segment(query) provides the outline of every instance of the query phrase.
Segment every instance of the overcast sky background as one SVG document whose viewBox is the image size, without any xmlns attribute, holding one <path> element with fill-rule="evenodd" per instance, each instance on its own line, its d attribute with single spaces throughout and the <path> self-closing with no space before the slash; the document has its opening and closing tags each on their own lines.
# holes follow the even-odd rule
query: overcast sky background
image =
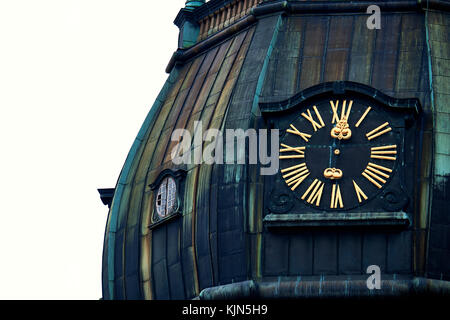
<svg viewBox="0 0 450 320">
<path fill-rule="evenodd" d="M 177 46 L 178 30 L 173 21 L 185 0 L 0 0 L 0 286 L 0 299 L 101 299 L 101 263 L 104 232 L 108 209 L 101 202 L 96 188 L 114 187 L 128 152 L 139 129 L 167 77 L 164 70 Z"/>
</svg>

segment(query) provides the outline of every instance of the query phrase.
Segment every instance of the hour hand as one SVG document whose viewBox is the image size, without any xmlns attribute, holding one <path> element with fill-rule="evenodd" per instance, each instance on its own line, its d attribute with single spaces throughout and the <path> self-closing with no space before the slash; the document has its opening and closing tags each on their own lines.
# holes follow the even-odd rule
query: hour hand
<svg viewBox="0 0 450 320">
<path fill-rule="evenodd" d="M 352 132 L 348 125 L 347 118 L 344 116 L 331 131 L 331 137 L 336 139 L 343 140 L 341 139 L 347 140 L 351 138 L 352 134 Z"/>
</svg>

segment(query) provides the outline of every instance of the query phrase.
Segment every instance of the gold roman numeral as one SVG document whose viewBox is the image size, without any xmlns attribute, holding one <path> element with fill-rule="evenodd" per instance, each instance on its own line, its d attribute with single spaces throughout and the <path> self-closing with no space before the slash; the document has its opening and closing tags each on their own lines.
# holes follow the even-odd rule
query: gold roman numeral
<svg viewBox="0 0 450 320">
<path fill-rule="evenodd" d="M 383 166 L 374 164 L 375 163 L 370 163 L 367 165 L 377 169 L 383 170 L 387 172 L 392 173 L 392 170 Z"/>
<path fill-rule="evenodd" d="M 355 127 L 359 127 L 360 125 L 371 110 L 371 107 L 369 106 L 361 117 L 356 124 Z"/>
<path fill-rule="evenodd" d="M 309 196 L 307 200 L 308 203 L 313 204 L 315 203 L 316 206 L 320 206 L 321 197 L 323 192 L 324 184 L 324 183 L 317 179 L 316 178 L 303 195 L 301 199 L 305 200 L 309 193 Z"/>
<path fill-rule="evenodd" d="M 364 198 L 364 200 L 367 200 L 368 198 L 362 190 L 357 184 L 354 180 L 353 181 L 352 179 L 353 183 L 358 199 L 359 203 L 363 202 L 362 201 L 362 198 Z"/>
<path fill-rule="evenodd" d="M 279 156 L 279 159 L 292 159 L 305 158 L 305 151 L 304 153 L 305 147 L 292 147 L 285 144 L 281 144 L 282 148 L 283 147 L 280 151 L 282 153 L 289 152 L 293 152 L 297 154 L 293 155 L 287 155 Z"/>
<path fill-rule="evenodd" d="M 287 132 L 293 134 L 300 136 L 301 138 L 307 142 L 309 142 L 309 138 L 311 138 L 311 135 L 309 134 L 304 133 L 299 131 L 294 125 L 290 124 L 291 129 L 287 129 Z"/>
<path fill-rule="evenodd" d="M 342 106 L 341 115 L 339 118 L 338 112 L 339 104 L 339 100 L 335 101 L 337 102 L 330 101 L 330 103 L 333 113 L 332 124 L 337 123 L 345 118 L 347 121 L 348 119 L 352 108 L 353 102 L 354 101 L 349 101 L 348 109 L 347 106 L 347 100 L 344 100 Z"/>
<path fill-rule="evenodd" d="M 303 113 L 301 115 L 305 118 L 312 124 L 314 131 L 316 131 L 321 128 L 325 126 L 325 125 L 319 112 L 316 106 L 313 106 L 313 109 L 320 123 L 320 124 L 314 120 L 314 119 L 309 109 L 307 109 L 307 114 Z"/>
<path fill-rule="evenodd" d="M 390 122 L 386 122 L 368 133 L 366 135 L 369 141 L 374 139 L 386 133 L 391 131 L 392 129 L 393 128 L 389 127 L 383 130 L 382 129 L 388 126 Z M 380 131 L 381 129 L 383 131 Z"/>
<path fill-rule="evenodd" d="M 382 187 L 379 182 L 383 183 L 384 185 L 387 181 L 383 178 L 389 179 L 389 175 L 381 171 L 380 170 L 383 170 L 388 172 L 392 172 L 392 170 L 372 163 L 369 163 L 368 165 L 362 174 L 362 175 L 376 186 L 379 188 L 383 188 Z M 378 183 L 377 180 L 379 181 Z"/>
<path fill-rule="evenodd" d="M 396 156 L 389 156 L 397 154 L 396 147 L 398 146 L 394 145 L 389 145 L 387 146 L 375 147 L 371 148 L 371 158 L 375 159 L 390 160 L 396 160 Z"/>
<path fill-rule="evenodd" d="M 335 209 L 339 206 L 339 208 L 343 208 L 344 207 L 342 198 L 340 190 L 340 186 L 337 184 L 333 184 L 332 187 L 332 192 L 330 208 Z"/>
<path fill-rule="evenodd" d="M 304 163 L 297 165 L 281 170 L 281 173 L 287 173 L 283 175 L 283 179 L 284 178 L 286 183 L 291 189 L 293 191 L 310 175 L 309 171 L 305 163 Z"/>
</svg>

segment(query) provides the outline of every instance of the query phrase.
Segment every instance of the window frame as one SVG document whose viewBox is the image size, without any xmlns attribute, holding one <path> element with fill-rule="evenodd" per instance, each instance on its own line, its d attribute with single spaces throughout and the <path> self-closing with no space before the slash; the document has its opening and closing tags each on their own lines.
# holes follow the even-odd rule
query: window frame
<svg viewBox="0 0 450 320">
<path fill-rule="evenodd" d="M 184 195 L 184 182 L 186 174 L 186 171 L 181 169 L 175 171 L 170 169 L 166 169 L 160 173 L 153 183 L 149 185 L 149 186 L 153 193 L 151 208 L 153 208 L 151 215 L 151 222 L 148 227 L 152 229 L 173 219 L 182 216 L 182 207 Z M 157 200 L 158 193 L 161 186 L 168 178 L 172 178 L 175 183 L 176 192 L 175 193 L 175 203 L 172 212 L 168 213 L 164 216 L 161 216 L 158 211 Z"/>
</svg>

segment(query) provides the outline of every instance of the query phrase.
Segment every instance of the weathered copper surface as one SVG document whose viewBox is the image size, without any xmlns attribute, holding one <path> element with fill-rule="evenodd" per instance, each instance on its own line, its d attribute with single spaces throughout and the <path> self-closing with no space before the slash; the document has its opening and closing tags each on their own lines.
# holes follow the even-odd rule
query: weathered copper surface
<svg viewBox="0 0 450 320">
<path fill-rule="evenodd" d="M 248 280 L 259 281 L 274 277 L 360 278 L 364 276 L 368 265 L 379 265 L 388 278 L 394 280 L 399 275 L 412 280 L 415 276 L 445 280 L 450 279 L 450 217 L 448 213 L 450 161 L 450 17 L 447 1 L 430 1 L 431 11 L 415 1 L 380 2 L 382 17 L 380 30 L 370 30 L 366 27 L 367 15 L 362 9 L 365 2 L 333 3 L 324 7 L 314 1 L 277 1 L 266 4 L 262 2 L 252 10 L 246 10 L 240 19 L 251 18 L 234 30 L 240 3 L 246 3 L 248 9 L 259 1 L 238 1 L 210 16 L 201 16 L 200 43 L 189 49 L 180 51 L 171 62 L 171 73 L 134 143 L 116 186 L 106 228 L 103 259 L 103 295 L 105 299 L 189 299 L 197 297 L 204 289 Z M 411 176 L 414 193 L 411 224 L 406 230 L 396 231 L 358 229 L 346 230 L 339 229 L 272 232 L 263 222 L 266 215 L 265 182 L 256 165 L 189 165 L 182 168 L 187 171 L 182 216 L 150 229 L 155 194 L 149 187 L 164 169 L 177 169 L 170 160 L 170 153 L 175 144 L 169 140 L 174 129 L 186 128 L 193 133 L 195 121 L 203 121 L 203 131 L 209 128 L 226 129 L 265 128 L 258 104 L 287 99 L 304 89 L 324 82 L 340 80 L 354 81 L 374 88 L 394 98 L 419 98 L 423 111 L 418 144 L 421 149 L 411 161 L 416 166 Z M 412 285 L 406 282 L 397 286 L 399 292 L 407 292 Z M 270 287 L 260 285 L 261 295 L 269 296 Z M 199 7 L 199 12 L 207 13 L 206 7 Z"/>
</svg>

